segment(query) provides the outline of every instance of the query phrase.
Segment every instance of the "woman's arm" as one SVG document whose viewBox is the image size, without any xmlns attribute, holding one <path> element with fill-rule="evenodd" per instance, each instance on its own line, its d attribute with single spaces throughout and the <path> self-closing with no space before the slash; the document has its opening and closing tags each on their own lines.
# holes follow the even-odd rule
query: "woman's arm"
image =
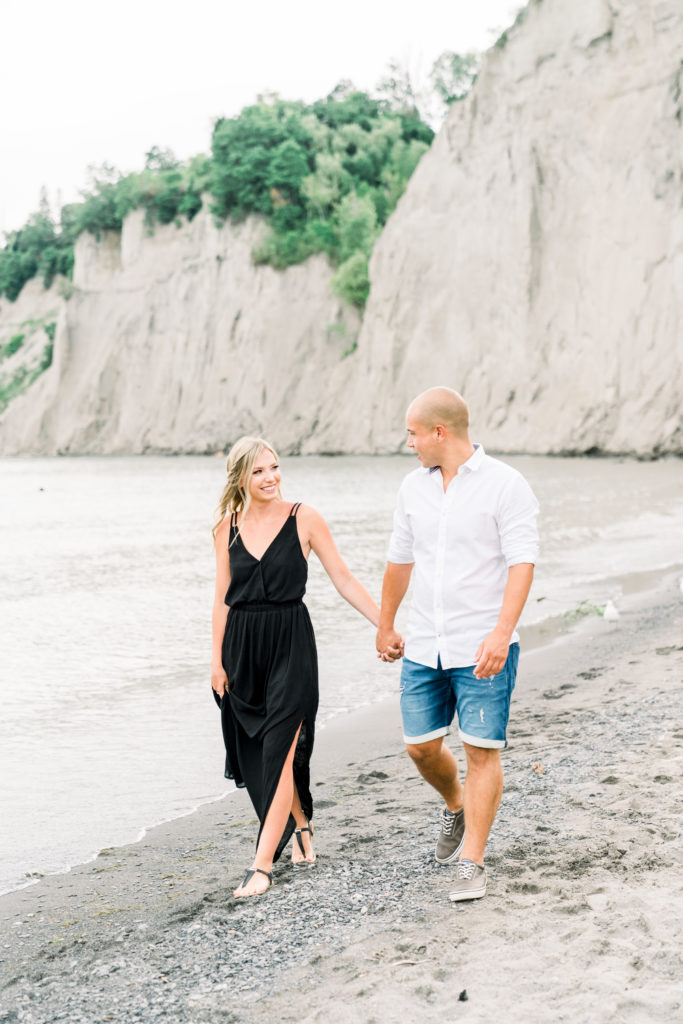
<svg viewBox="0 0 683 1024">
<path fill-rule="evenodd" d="M 224 601 L 230 582 L 229 555 L 228 551 L 229 531 L 229 525 L 226 529 L 226 521 L 218 529 L 215 538 L 216 568 L 216 580 L 212 616 L 212 639 L 211 684 L 216 693 L 221 697 L 228 688 L 228 680 L 222 664 L 222 645 L 229 609 Z"/>
<path fill-rule="evenodd" d="M 351 572 L 339 553 L 324 518 L 315 510 L 306 506 L 301 506 L 298 515 L 302 520 L 303 531 L 309 546 L 316 554 L 335 587 L 341 596 L 372 623 L 376 628 L 379 623 L 379 607 L 367 591 Z"/>
</svg>

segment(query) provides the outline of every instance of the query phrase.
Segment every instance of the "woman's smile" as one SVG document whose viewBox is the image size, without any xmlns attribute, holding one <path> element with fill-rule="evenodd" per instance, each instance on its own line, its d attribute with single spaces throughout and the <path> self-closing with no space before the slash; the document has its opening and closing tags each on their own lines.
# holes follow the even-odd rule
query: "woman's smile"
<svg viewBox="0 0 683 1024">
<path fill-rule="evenodd" d="M 281 479 L 280 475 L 279 464 L 271 451 L 264 449 L 257 458 L 254 463 L 248 485 L 252 498 L 265 500 L 276 499 L 280 498 L 279 489 Z"/>
</svg>

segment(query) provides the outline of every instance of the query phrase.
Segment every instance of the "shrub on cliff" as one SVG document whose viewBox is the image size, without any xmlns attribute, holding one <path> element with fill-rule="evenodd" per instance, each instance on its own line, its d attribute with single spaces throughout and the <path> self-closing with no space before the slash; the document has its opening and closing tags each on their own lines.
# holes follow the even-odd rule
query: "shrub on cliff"
<svg viewBox="0 0 683 1024">
<path fill-rule="evenodd" d="M 42 196 L 39 211 L 32 215 L 21 229 L 8 234 L 4 249 L 0 250 L 0 295 L 5 294 L 12 302 L 16 299 L 25 283 L 39 273 L 46 287 L 50 286 L 55 274 L 69 272 L 72 258 L 72 250 L 59 235 L 50 215 L 46 197 Z"/>
<path fill-rule="evenodd" d="M 210 189 L 213 197 L 212 212 L 219 218 L 241 218 L 252 212 L 266 217 L 272 230 L 255 255 L 256 260 L 281 267 L 299 262 L 315 252 L 323 252 L 340 268 L 333 281 L 336 292 L 361 309 L 368 294 L 367 264 L 374 241 L 401 194 L 415 166 L 433 138 L 433 130 L 421 120 L 415 108 L 402 101 L 379 100 L 354 89 L 350 83 L 341 83 L 326 99 L 307 105 L 269 97 L 242 111 L 236 118 L 218 120 L 213 132 Z"/>
</svg>

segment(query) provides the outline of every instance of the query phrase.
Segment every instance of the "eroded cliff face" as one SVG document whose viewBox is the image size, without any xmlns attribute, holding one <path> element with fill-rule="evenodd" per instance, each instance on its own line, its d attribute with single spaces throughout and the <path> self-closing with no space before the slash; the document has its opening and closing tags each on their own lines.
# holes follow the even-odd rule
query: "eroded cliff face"
<svg viewBox="0 0 683 1024">
<path fill-rule="evenodd" d="M 459 389 L 470 402 L 475 436 L 501 451 L 561 452 L 593 449 L 644 454 L 683 451 L 683 6 L 679 0 L 544 0 L 531 4 L 503 47 L 490 50 L 475 88 L 466 101 L 455 106 L 377 244 L 371 263 L 371 292 L 359 341 L 357 380 L 366 384 L 359 398 L 371 412 L 365 430 L 354 434 L 357 449 L 393 450 L 408 400 L 423 388 L 442 382 Z M 332 443 L 341 436 L 339 420 L 325 425 Z"/>
<path fill-rule="evenodd" d="M 453 109 L 376 245 L 371 264 L 372 288 L 359 336 L 358 316 L 333 297 L 328 284 L 332 269 L 321 256 L 283 272 L 252 265 L 251 253 L 262 227 L 254 221 L 218 229 L 204 210 L 192 223 L 146 233 L 141 214 L 129 216 L 121 236 L 79 239 L 73 295 L 61 304 L 52 366 L 0 416 L 1 452 L 207 451 L 222 448 L 244 431 L 266 432 L 285 451 L 393 452 L 402 446 L 405 407 L 417 392 L 437 382 L 454 386 L 469 399 L 475 438 L 501 451 L 556 452 L 600 450 L 645 455 L 683 451 L 683 7 L 679 0 L 532 0 L 522 19 L 487 56 L 474 91 Z"/>
<path fill-rule="evenodd" d="M 127 217 L 122 233 L 110 233 L 98 241 L 84 234 L 77 243 L 73 288 L 69 299 L 60 299 L 52 367 L 24 394 L 13 401 L 0 421 L 0 442 L 3 453 L 112 453 L 156 451 L 205 452 L 223 448 L 243 432 L 268 432 L 285 451 L 297 451 L 315 431 L 316 419 L 335 374 L 348 375 L 344 353 L 353 346 L 359 327 L 359 316 L 333 296 L 329 284 L 332 268 L 322 256 L 283 271 L 253 265 L 252 252 L 264 227 L 254 220 L 218 228 L 205 210 L 190 223 L 147 231 L 140 211 Z"/>
</svg>

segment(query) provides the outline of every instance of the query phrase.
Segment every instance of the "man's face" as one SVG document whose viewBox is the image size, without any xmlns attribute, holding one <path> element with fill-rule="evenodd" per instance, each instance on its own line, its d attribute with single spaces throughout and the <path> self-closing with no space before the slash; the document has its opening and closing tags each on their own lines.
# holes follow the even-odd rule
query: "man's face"
<svg viewBox="0 0 683 1024">
<path fill-rule="evenodd" d="M 416 419 L 409 408 L 406 420 L 406 427 L 408 436 L 406 441 L 408 448 L 414 451 L 424 467 L 429 468 L 440 465 L 440 447 L 436 439 L 435 430 L 428 428 Z"/>
</svg>

